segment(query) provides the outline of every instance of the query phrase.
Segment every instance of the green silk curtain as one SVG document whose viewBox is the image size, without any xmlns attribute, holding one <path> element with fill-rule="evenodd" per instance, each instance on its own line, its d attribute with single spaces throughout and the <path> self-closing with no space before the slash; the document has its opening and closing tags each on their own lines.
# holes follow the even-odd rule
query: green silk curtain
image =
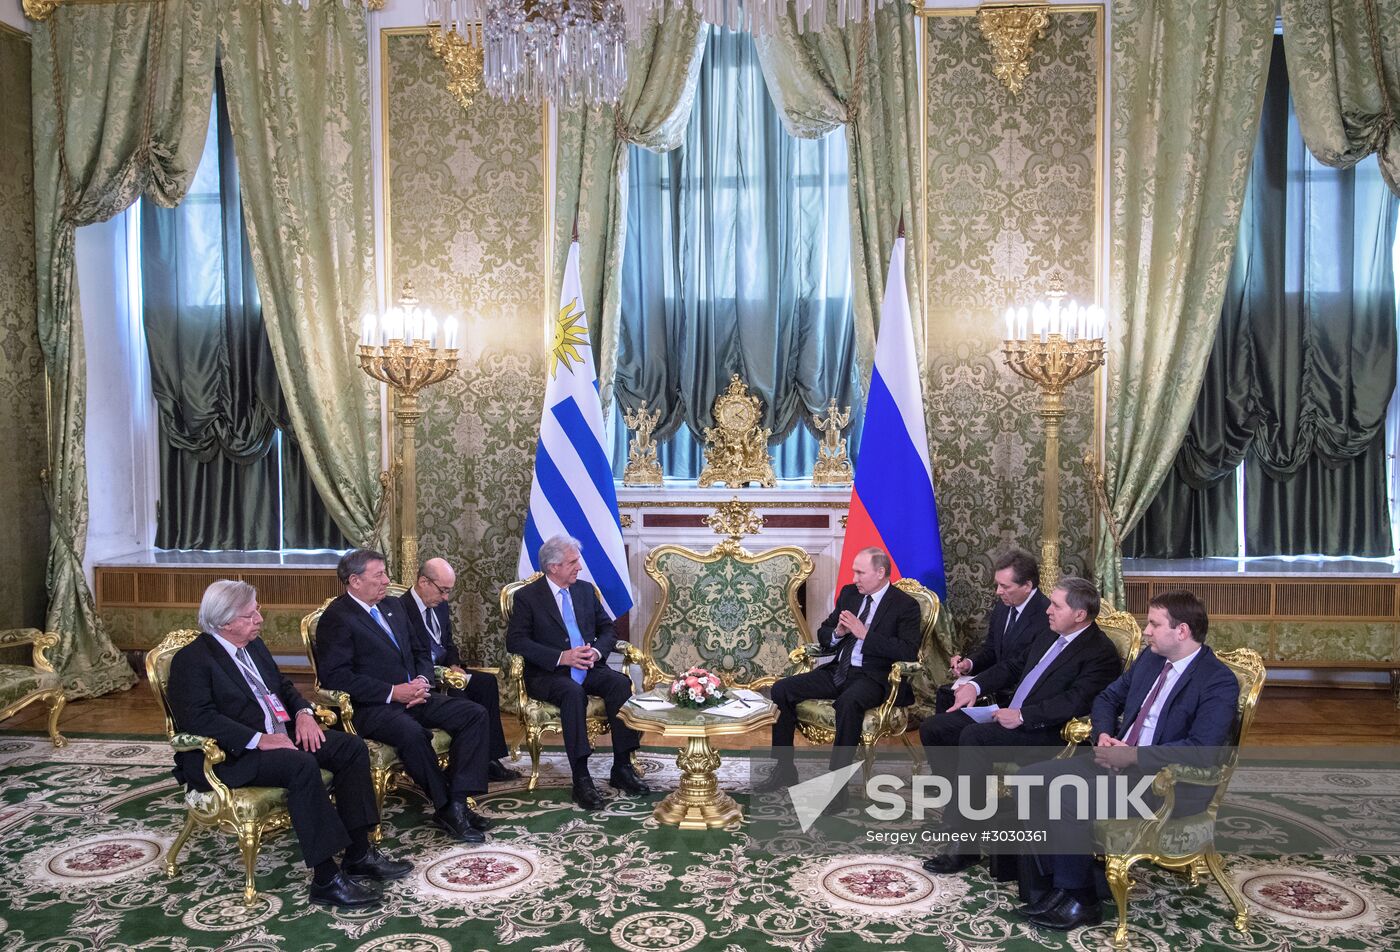
<svg viewBox="0 0 1400 952">
<path fill-rule="evenodd" d="M 1321 166 L 1305 149 L 1289 107 L 1291 64 L 1285 65 L 1284 43 L 1276 38 L 1236 251 L 1215 344 L 1188 431 L 1172 470 L 1126 548 L 1138 555 L 1171 558 L 1237 554 L 1235 470 L 1245 460 L 1245 551 L 1247 555 L 1308 554 L 1379 556 L 1391 553 L 1383 425 L 1394 386 L 1396 359 L 1395 304 L 1393 261 L 1396 204 L 1371 161 L 1341 171 Z"/>
<path fill-rule="evenodd" d="M 285 404 L 268 341 L 243 218 L 238 175 L 221 74 L 216 72 L 215 103 L 203 160 L 183 202 L 169 209 L 141 202 L 142 302 L 153 394 L 159 411 L 161 490 L 155 543 L 159 548 L 217 550 L 345 547 L 313 487 L 293 484 L 294 476 L 310 480 L 290 433 Z"/>
<path fill-rule="evenodd" d="M 223 0 L 220 6 L 219 35 L 248 236 L 266 328 L 292 428 L 317 491 L 341 532 L 356 545 L 388 550 L 387 513 L 381 505 L 378 389 L 359 368 L 355 353 L 361 316 L 373 305 L 373 221 L 366 15 L 363 5 L 317 0 L 307 12 L 298 5 L 251 0 Z"/>
<path fill-rule="evenodd" d="M 774 464 L 782 476 L 809 475 L 817 444 L 810 436 L 810 415 L 823 413 L 831 398 L 841 407 L 858 402 L 851 313 L 847 171 L 844 140 L 832 135 L 819 140 L 796 139 L 786 132 L 768 94 L 750 34 L 711 29 L 684 144 L 660 156 L 633 147 L 629 170 L 628 230 L 624 256 L 616 383 L 619 405 L 632 410 L 644 403 L 662 413 L 656 432 L 665 473 L 686 478 L 698 476 L 694 436 L 713 424 L 713 403 L 736 373 L 763 402 L 763 425 L 771 430 L 778 451 Z M 784 439 L 800 429 L 809 439 Z"/>
<path fill-rule="evenodd" d="M 922 202 L 918 198 L 921 163 L 916 16 L 908 4 L 892 2 L 876 13 L 873 21 L 800 34 L 790 11 L 779 19 L 777 33 L 755 39 L 770 92 L 793 136 L 816 138 L 844 125 L 849 165 L 851 252 L 857 364 L 865 381 L 872 372 L 875 340 L 889 260 L 902 220 L 908 240 L 905 247 L 906 279 L 914 321 L 915 346 L 922 357 L 924 346 L 921 294 L 924 255 Z"/>
<path fill-rule="evenodd" d="M 629 145 L 634 144 L 659 153 L 678 147 L 686 130 L 708 30 L 689 6 L 681 8 L 666 4 L 657 22 L 642 41 L 628 49 L 628 79 L 618 105 L 564 108 L 558 114 L 553 287 L 550 302 L 556 302 L 575 222 L 580 246 L 580 276 L 605 413 L 611 402 L 617 357 L 621 270 L 626 231 Z"/>
<path fill-rule="evenodd" d="M 212 7 L 196 2 L 168 0 L 155 4 L 60 5 L 48 20 L 34 24 L 33 62 L 36 247 L 40 339 L 49 376 L 51 433 L 48 470 L 51 528 L 48 567 L 48 628 L 62 635 L 55 661 L 70 697 L 93 696 L 133 685 L 135 676 L 104 630 L 82 571 L 89 515 L 85 441 L 86 373 L 74 267 L 74 229 L 112 218 L 142 194 L 166 207 L 179 201 L 198 167 L 208 120 L 215 51 Z"/>
<path fill-rule="evenodd" d="M 1400 5 L 1390 0 L 1282 0 L 1283 34 L 1299 125 L 1308 147 L 1320 162 L 1338 168 L 1348 168 L 1372 153 L 1377 154 L 1382 174 L 1393 193 L 1400 196 Z"/>
<path fill-rule="evenodd" d="M 1188 5 L 1158 0 L 1137 0 L 1112 7 L 1110 210 L 1111 255 L 1104 481 L 1109 504 L 1096 539 L 1096 574 L 1105 597 L 1123 606 L 1121 536 L 1142 518 L 1173 462 L 1190 422 L 1219 321 L 1264 89 L 1273 28 L 1271 0 L 1206 0 Z"/>
</svg>

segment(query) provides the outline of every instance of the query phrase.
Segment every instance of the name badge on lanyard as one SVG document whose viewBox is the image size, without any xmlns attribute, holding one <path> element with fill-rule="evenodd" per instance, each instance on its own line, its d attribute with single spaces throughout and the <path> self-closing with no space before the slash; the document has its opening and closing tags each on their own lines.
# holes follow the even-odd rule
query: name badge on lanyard
<svg viewBox="0 0 1400 952">
<path fill-rule="evenodd" d="M 290 721 L 290 717 L 279 697 L 276 694 L 269 691 L 264 694 L 269 707 L 279 722 L 285 723 Z"/>
</svg>

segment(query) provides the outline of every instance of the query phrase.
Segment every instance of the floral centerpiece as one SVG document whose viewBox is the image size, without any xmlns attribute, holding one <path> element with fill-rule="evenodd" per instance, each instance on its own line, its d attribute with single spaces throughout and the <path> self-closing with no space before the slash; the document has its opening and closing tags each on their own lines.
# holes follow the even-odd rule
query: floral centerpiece
<svg viewBox="0 0 1400 952">
<path fill-rule="evenodd" d="M 678 706 L 684 708 L 701 709 L 717 705 L 727 700 L 727 695 L 718 676 L 700 667 L 693 667 L 672 682 L 669 693 L 672 701 Z"/>
</svg>

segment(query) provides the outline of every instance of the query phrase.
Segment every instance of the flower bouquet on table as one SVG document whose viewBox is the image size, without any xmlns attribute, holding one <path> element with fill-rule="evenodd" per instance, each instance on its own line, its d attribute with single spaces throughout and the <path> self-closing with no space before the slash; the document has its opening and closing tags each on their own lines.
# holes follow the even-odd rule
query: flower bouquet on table
<svg viewBox="0 0 1400 952">
<path fill-rule="evenodd" d="M 681 708 L 702 709 L 718 705 L 728 700 L 728 696 L 719 677 L 703 668 L 693 667 L 671 682 L 669 694 L 671 701 Z"/>
</svg>

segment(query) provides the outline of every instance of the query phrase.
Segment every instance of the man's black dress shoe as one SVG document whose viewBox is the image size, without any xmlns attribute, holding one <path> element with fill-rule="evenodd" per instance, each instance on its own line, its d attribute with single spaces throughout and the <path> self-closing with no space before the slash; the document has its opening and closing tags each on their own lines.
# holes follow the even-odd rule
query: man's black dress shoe
<svg viewBox="0 0 1400 952">
<path fill-rule="evenodd" d="M 413 870 L 413 864 L 409 862 L 393 860 L 372 844 L 363 857 L 356 860 L 347 860 L 342 863 L 342 871 L 350 876 L 365 877 L 381 881 L 397 880 L 406 876 Z"/>
<path fill-rule="evenodd" d="M 937 875 L 946 875 L 956 873 L 976 864 L 979 860 L 978 856 L 956 853 L 941 853 L 924 860 L 922 866 L 924 870 Z"/>
<path fill-rule="evenodd" d="M 754 785 L 753 793 L 762 794 L 771 793 L 783 790 L 798 783 L 798 774 L 796 768 L 791 764 L 777 764 L 764 779 Z"/>
<path fill-rule="evenodd" d="M 1018 911 L 1026 917 L 1041 915 L 1062 903 L 1069 895 L 1064 889 L 1053 888 L 1029 901 L 1022 904 Z"/>
<path fill-rule="evenodd" d="M 1060 903 L 1040 914 L 1027 917 L 1030 922 L 1041 927 L 1058 931 L 1070 931 L 1079 927 L 1097 925 L 1102 922 L 1102 906 L 1097 900 L 1085 903 L 1067 893 Z"/>
<path fill-rule="evenodd" d="M 472 807 L 464 803 L 462 806 L 463 815 L 467 823 L 472 829 L 483 832 L 491 828 L 493 824 L 491 820 L 472 809 Z"/>
<path fill-rule="evenodd" d="M 514 769 L 507 767 L 498 760 L 492 760 L 488 762 L 488 782 L 502 782 L 517 779 L 521 776 L 520 772 Z"/>
<path fill-rule="evenodd" d="M 342 869 L 330 882 L 322 885 L 312 882 L 308 888 L 308 901 L 315 904 L 346 908 L 362 907 L 378 903 L 382 898 L 380 891 L 354 879 Z"/>
<path fill-rule="evenodd" d="M 454 803 L 435 812 L 434 821 L 447 832 L 463 842 L 471 844 L 479 844 L 487 842 L 485 834 L 471 825 L 468 815 L 469 811 L 462 803 Z"/>
<path fill-rule="evenodd" d="M 603 809 L 604 801 L 590 778 L 586 779 L 576 779 L 573 784 L 572 791 L 572 798 L 576 804 L 586 810 L 593 811 Z"/>
<path fill-rule="evenodd" d="M 635 795 L 646 795 L 652 793 L 651 789 L 636 772 L 633 766 L 629 764 L 615 764 L 612 769 L 609 780 L 610 785 L 625 793 Z"/>
</svg>

